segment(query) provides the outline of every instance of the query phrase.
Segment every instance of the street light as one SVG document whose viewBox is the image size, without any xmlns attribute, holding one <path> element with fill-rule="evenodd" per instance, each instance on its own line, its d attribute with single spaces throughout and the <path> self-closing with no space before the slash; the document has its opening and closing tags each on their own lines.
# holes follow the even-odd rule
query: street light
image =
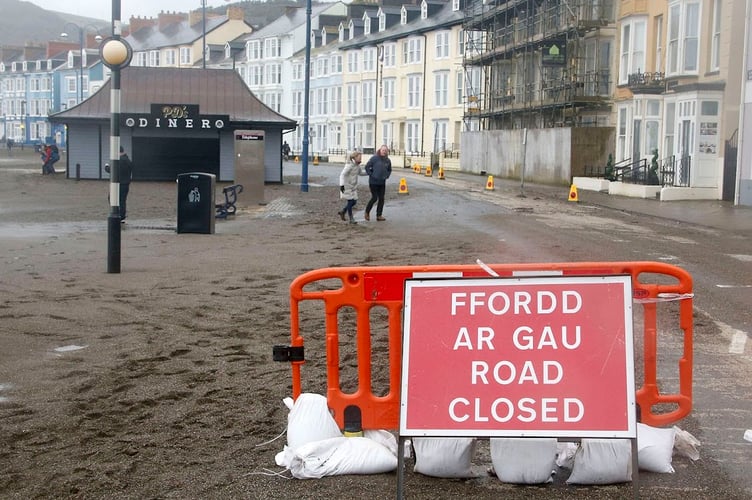
<svg viewBox="0 0 752 500">
<path fill-rule="evenodd" d="M 120 140 L 120 127 L 121 85 L 120 78 L 121 69 L 127 67 L 132 58 L 132 49 L 128 43 L 121 38 L 122 29 L 121 22 L 121 8 L 119 0 L 112 0 L 112 36 L 106 39 L 100 46 L 100 55 L 105 65 L 111 69 L 111 93 L 110 100 L 111 118 L 110 129 L 111 133 L 110 142 L 110 161 L 111 165 L 110 188 L 110 211 L 108 217 L 108 240 L 107 273 L 120 273 L 121 254 L 120 199 L 120 162 L 119 158 Z"/>
<path fill-rule="evenodd" d="M 79 79 L 79 103 L 83 101 L 83 79 L 84 61 L 85 39 L 85 35 L 88 29 L 91 28 L 95 30 L 97 34 L 94 39 L 99 43 L 103 38 L 99 33 L 99 29 L 93 25 L 88 25 L 80 26 L 71 22 L 69 22 L 64 25 L 64 30 L 69 26 L 75 27 L 79 35 L 80 58 Z M 67 38 L 69 35 L 67 31 L 63 31 L 60 35 L 63 38 Z"/>
</svg>

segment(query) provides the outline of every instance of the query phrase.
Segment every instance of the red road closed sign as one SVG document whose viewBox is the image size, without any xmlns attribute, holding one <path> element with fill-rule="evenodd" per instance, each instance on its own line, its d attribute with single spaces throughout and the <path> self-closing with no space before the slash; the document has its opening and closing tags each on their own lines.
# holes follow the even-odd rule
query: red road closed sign
<svg viewBox="0 0 752 500">
<path fill-rule="evenodd" d="M 628 275 L 575 277 L 567 276 L 476 279 L 413 279 L 405 281 L 400 430 L 402 436 L 465 436 L 636 437 L 631 279 Z"/>
</svg>

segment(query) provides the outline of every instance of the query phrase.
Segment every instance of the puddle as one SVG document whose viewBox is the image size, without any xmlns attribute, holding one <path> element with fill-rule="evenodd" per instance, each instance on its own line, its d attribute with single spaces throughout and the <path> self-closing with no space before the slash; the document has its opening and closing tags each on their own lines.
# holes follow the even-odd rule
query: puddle
<svg viewBox="0 0 752 500">
<path fill-rule="evenodd" d="M 68 352 L 75 351 L 87 348 L 89 346 L 87 345 L 82 346 L 76 345 L 69 345 L 60 347 L 54 349 L 55 352 Z"/>
<path fill-rule="evenodd" d="M 74 233 L 83 232 L 87 232 L 102 231 L 106 230 L 106 223 L 90 221 L 85 221 L 81 222 L 40 223 L 24 224 L 11 223 L 7 224 L 0 224 L 0 238 L 28 238 L 58 236 Z"/>
</svg>

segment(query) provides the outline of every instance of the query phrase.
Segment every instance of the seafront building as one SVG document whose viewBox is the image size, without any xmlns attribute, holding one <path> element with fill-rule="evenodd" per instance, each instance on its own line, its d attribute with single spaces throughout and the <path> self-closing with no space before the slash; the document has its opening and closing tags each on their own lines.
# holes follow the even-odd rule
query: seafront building
<svg viewBox="0 0 752 500">
<path fill-rule="evenodd" d="M 209 17 L 204 37 L 199 10 L 187 14 L 163 13 L 156 19 L 131 18 L 128 39 L 134 49 L 133 66 L 233 68 L 264 105 L 299 124 L 283 136 L 297 154 L 301 153 L 306 118 L 310 155 L 338 161 L 346 150 L 358 147 L 369 153 L 381 144 L 389 145 L 398 164 L 422 163 L 528 181 L 569 185 L 573 178 L 601 177 L 599 188 L 618 194 L 668 200 L 682 198 L 740 200 L 740 190 L 752 187 L 752 172 L 736 159 L 743 155 L 743 97 L 746 87 L 745 52 L 748 14 L 744 0 L 418 0 L 338 3 L 313 5 L 310 31 L 306 30 L 306 9 L 291 7 L 281 16 L 256 30 L 243 20 L 244 10 L 231 6 L 225 15 Z M 54 129 L 46 120 L 47 113 L 68 109 L 100 89 L 109 77 L 87 35 L 86 48 L 71 44 L 13 51 L 5 47 L 0 54 L 0 98 L 2 102 L 2 137 L 30 144 L 49 139 L 65 145 L 65 129 Z M 306 44 L 310 45 L 310 68 L 305 68 Z"/>
</svg>

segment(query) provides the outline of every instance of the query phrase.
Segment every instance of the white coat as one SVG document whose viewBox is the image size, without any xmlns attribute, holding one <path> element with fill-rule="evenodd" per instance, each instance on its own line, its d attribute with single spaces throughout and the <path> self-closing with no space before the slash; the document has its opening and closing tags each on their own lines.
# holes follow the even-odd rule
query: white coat
<svg viewBox="0 0 752 500">
<path fill-rule="evenodd" d="M 340 175 L 339 185 L 345 187 L 344 192 L 340 192 L 340 198 L 347 200 L 353 199 L 358 200 L 358 192 L 357 188 L 358 184 L 358 176 L 367 175 L 363 170 L 362 172 L 360 165 L 353 162 L 353 160 L 349 160 L 345 165 Z"/>
</svg>

